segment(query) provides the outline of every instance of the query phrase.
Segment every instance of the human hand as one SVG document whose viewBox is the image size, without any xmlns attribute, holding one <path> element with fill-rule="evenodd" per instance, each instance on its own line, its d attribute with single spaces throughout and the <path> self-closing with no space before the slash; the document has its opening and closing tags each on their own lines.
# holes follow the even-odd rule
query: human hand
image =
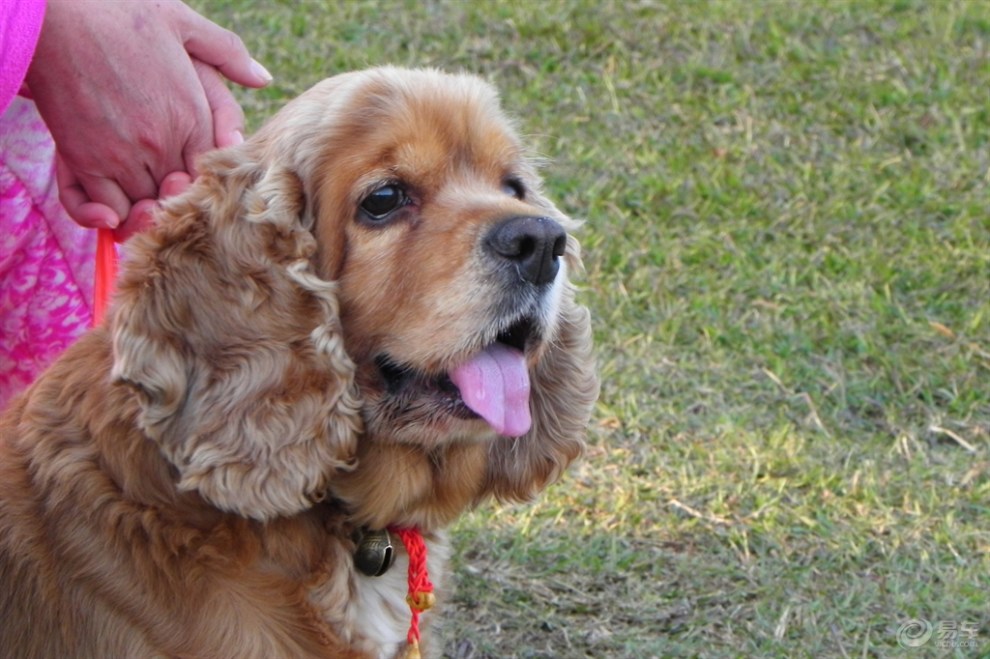
<svg viewBox="0 0 990 659">
<path fill-rule="evenodd" d="M 272 79 L 261 66 L 252 60 L 239 37 L 200 16 L 177 0 L 154 2 L 100 2 L 89 0 L 49 0 L 45 22 L 28 79 L 29 90 L 54 137 L 59 156 L 59 185 L 61 199 L 69 214 L 83 226 L 114 228 L 120 240 L 146 224 L 149 205 L 161 193 L 160 186 L 169 172 L 183 172 L 195 176 L 194 158 L 212 147 L 235 144 L 242 140 L 243 112 L 221 79 L 221 74 L 244 86 L 262 87 Z"/>
</svg>

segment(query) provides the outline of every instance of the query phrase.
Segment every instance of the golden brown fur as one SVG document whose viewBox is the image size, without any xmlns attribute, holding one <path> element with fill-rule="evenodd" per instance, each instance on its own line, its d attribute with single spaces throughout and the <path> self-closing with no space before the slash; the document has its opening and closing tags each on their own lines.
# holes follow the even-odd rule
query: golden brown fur
<svg viewBox="0 0 990 659">
<path fill-rule="evenodd" d="M 354 570 L 352 533 L 361 527 L 419 526 L 430 545 L 432 577 L 443 598 L 444 527 L 481 499 L 527 500 L 556 478 L 582 450 L 582 435 L 597 393 L 587 310 L 575 304 L 566 273 L 581 266 L 577 242 L 568 235 L 557 278 L 536 286 L 515 281 L 512 268 L 487 247 L 492 228 L 508 218 L 529 217 L 570 230 L 576 226 L 540 194 L 539 182 L 490 87 L 472 77 L 381 68 L 330 78 L 291 103 L 247 143 L 205 157 L 195 186 L 166 205 L 155 228 L 131 242 L 110 317 L 68 351 L 0 420 L 0 649 L 15 657 L 313 657 L 400 655 L 409 611 L 403 608 L 403 558 L 383 577 L 365 577 Z M 522 324 L 531 387 L 532 428 L 519 438 L 502 437 L 435 387 L 443 375 L 509 331 Z M 361 213 L 366 197 L 383 186 L 398 185 L 409 197 L 384 220 Z"/>
</svg>

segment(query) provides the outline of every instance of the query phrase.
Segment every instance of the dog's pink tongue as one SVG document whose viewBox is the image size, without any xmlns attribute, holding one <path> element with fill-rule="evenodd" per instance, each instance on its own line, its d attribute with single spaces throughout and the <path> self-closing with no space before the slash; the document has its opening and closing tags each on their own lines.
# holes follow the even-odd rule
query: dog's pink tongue
<svg viewBox="0 0 990 659">
<path fill-rule="evenodd" d="M 529 403 L 530 383 L 523 352 L 497 342 L 463 364 L 457 367 L 448 375 L 458 388 L 466 405 L 485 420 L 502 436 L 518 437 L 530 430 L 531 422 Z"/>
</svg>

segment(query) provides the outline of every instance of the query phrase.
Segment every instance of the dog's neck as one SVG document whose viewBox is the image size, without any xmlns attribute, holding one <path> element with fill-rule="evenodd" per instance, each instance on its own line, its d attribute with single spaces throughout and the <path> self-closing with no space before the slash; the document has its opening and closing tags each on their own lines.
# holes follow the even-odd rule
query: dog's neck
<svg viewBox="0 0 990 659">
<path fill-rule="evenodd" d="M 442 530 L 483 497 L 486 476 L 488 446 L 485 442 L 453 443 L 431 449 L 370 439 L 360 442 L 357 466 L 352 472 L 342 474 L 331 480 L 331 495 L 345 503 L 355 524 L 379 530 L 389 526 L 414 527 L 426 532 Z"/>
</svg>

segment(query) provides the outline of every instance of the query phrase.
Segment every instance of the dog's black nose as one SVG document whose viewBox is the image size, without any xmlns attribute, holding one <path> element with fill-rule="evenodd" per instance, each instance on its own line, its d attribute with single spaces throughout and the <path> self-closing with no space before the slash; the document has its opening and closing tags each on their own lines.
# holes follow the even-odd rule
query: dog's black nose
<svg viewBox="0 0 990 659">
<path fill-rule="evenodd" d="M 559 268 L 559 257 L 563 255 L 566 247 L 566 234 L 563 228 L 555 221 L 549 218 L 524 216 L 511 218 L 501 222 L 492 229 L 485 238 L 485 243 L 491 254 L 514 263 L 520 276 L 524 281 L 537 285 L 543 285 L 553 282 Z"/>
</svg>

